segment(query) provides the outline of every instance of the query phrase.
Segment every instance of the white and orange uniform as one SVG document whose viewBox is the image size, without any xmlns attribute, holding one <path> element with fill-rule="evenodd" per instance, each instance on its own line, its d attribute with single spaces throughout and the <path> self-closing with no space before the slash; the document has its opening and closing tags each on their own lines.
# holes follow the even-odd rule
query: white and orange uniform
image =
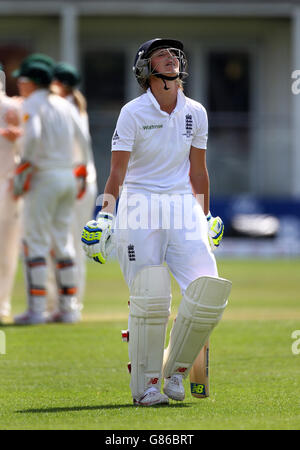
<svg viewBox="0 0 300 450">
<path fill-rule="evenodd" d="M 78 140 L 82 152 L 81 157 L 81 164 L 86 164 L 88 159 L 89 141 L 73 108 L 65 99 L 51 93 L 46 89 L 39 89 L 31 94 L 23 103 L 23 121 L 24 128 L 23 151 L 23 159 L 29 161 L 34 168 L 30 190 L 24 195 L 24 249 L 27 280 L 28 303 L 29 309 L 38 312 L 45 312 L 46 305 L 47 257 L 52 249 L 54 253 L 58 270 L 59 297 L 63 310 L 70 311 L 77 307 L 77 272 L 74 261 L 75 254 L 71 231 L 76 193 L 76 182 L 73 173 L 73 150 L 74 140 Z"/>
<path fill-rule="evenodd" d="M 11 184 L 11 180 L 13 176 L 16 164 L 16 158 L 20 150 L 18 141 L 12 142 L 0 135 L 0 217 L 0 250 L 1 254 L 0 265 L 0 317 L 10 316 L 11 308 L 11 294 L 18 260 L 20 243 L 20 229 L 21 201 L 14 198 L 12 193 Z M 20 114 L 20 104 L 16 101 L 8 97 L 0 89 L 0 128 L 7 129 L 7 123 L 5 119 L 6 112 L 13 111 L 19 116 Z"/>
</svg>

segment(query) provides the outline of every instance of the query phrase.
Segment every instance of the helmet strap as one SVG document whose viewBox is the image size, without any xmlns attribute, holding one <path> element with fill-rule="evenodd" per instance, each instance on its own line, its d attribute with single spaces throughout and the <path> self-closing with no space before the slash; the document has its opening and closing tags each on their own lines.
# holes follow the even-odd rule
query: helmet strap
<svg viewBox="0 0 300 450">
<path fill-rule="evenodd" d="M 179 79 L 179 74 L 175 76 L 167 76 L 163 74 L 158 73 L 154 73 L 152 74 L 158 78 L 162 79 L 164 84 L 164 88 L 165 90 L 169 90 L 170 88 L 167 87 L 166 80 L 172 81 L 177 79 L 178 77 Z"/>
</svg>

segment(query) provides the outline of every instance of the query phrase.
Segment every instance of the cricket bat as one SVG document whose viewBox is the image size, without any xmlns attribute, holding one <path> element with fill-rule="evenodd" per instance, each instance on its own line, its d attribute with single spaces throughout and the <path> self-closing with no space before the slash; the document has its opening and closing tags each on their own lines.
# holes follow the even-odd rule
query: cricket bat
<svg viewBox="0 0 300 450">
<path fill-rule="evenodd" d="M 198 355 L 193 365 L 189 375 L 190 381 L 191 394 L 197 398 L 204 398 L 209 396 L 209 338 Z"/>
</svg>

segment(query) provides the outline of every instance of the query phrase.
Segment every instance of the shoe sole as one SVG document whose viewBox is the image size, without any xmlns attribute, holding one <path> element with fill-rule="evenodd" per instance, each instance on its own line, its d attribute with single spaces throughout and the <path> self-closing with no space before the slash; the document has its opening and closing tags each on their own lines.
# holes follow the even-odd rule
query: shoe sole
<svg viewBox="0 0 300 450">
<path fill-rule="evenodd" d="M 160 398 L 155 399 L 157 400 L 152 399 L 154 400 L 144 401 L 143 403 L 143 398 L 144 400 L 146 396 L 143 396 L 140 400 L 134 399 L 133 400 L 134 405 L 141 406 L 150 406 L 167 404 L 169 403 L 169 399 L 161 394 Z"/>
<path fill-rule="evenodd" d="M 73 324 L 81 322 L 82 319 L 80 315 L 80 317 L 72 318 L 71 317 L 67 318 L 62 316 L 51 316 L 47 319 L 47 323 L 68 323 Z"/>
<path fill-rule="evenodd" d="M 183 401 L 185 397 L 185 396 L 184 392 L 183 394 L 175 394 L 171 392 L 166 391 L 168 390 L 163 389 L 164 394 L 168 396 L 171 399 L 177 401 Z"/>
<path fill-rule="evenodd" d="M 153 402 L 143 403 L 136 400 L 133 401 L 133 402 L 135 406 L 147 406 L 145 407 L 149 406 L 162 405 L 168 405 L 169 403 L 169 401 L 161 401 Z"/>
</svg>

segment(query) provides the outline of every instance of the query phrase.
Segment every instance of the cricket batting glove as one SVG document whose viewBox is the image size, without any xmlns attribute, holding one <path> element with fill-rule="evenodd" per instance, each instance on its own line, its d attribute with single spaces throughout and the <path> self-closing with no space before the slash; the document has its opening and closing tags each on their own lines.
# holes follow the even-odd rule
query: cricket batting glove
<svg viewBox="0 0 300 450">
<path fill-rule="evenodd" d="M 17 166 L 15 170 L 15 172 L 13 180 L 13 193 L 16 198 L 20 197 L 22 195 L 30 189 L 30 184 L 33 171 L 33 168 L 30 162 L 25 160 L 21 160 L 21 161 Z"/>
<path fill-rule="evenodd" d="M 224 224 L 222 220 L 219 216 L 215 217 L 212 216 L 210 212 L 209 212 L 207 216 L 206 215 L 208 227 L 208 238 L 210 246 L 213 251 L 218 247 L 219 247 L 221 241 L 223 237 L 224 229 Z"/>
<path fill-rule="evenodd" d="M 102 213 L 100 212 L 96 220 L 92 220 L 88 222 L 84 228 L 82 235 L 81 240 L 83 244 L 83 248 L 87 256 L 95 261 L 100 263 L 105 264 L 107 258 L 111 252 L 113 247 L 112 238 L 112 225 L 114 216 L 112 214 L 104 212 Z"/>
<path fill-rule="evenodd" d="M 83 197 L 86 191 L 86 190 L 87 169 L 85 165 L 78 165 L 74 170 L 73 172 L 76 178 L 77 183 L 78 187 L 77 192 L 77 199 L 79 199 Z"/>
</svg>

